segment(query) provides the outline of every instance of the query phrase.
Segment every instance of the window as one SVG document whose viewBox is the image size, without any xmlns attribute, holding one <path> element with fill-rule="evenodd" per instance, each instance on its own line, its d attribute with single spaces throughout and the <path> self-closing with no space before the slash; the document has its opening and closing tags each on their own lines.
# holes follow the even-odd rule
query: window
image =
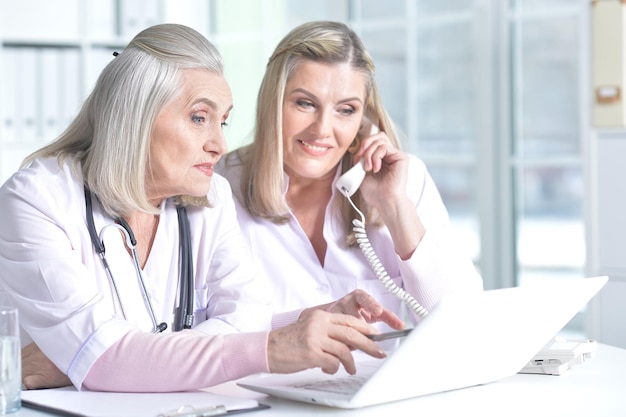
<svg viewBox="0 0 626 417">
<path fill-rule="evenodd" d="M 455 226 L 484 278 L 486 289 L 536 283 L 542 280 L 584 276 L 585 265 L 585 240 L 583 213 L 582 139 L 588 118 L 581 86 L 586 86 L 584 66 L 588 4 L 581 1 L 535 1 L 513 0 L 507 2 L 480 0 L 469 1 L 443 0 L 436 2 L 426 0 L 388 3 L 355 0 L 354 23 L 376 61 L 382 93 L 389 111 L 407 136 L 407 148 L 425 161 L 440 190 Z M 581 321 L 573 321 L 570 326 L 581 328 Z"/>
<path fill-rule="evenodd" d="M 424 160 L 440 190 L 452 220 L 485 281 L 487 289 L 583 275 L 586 261 L 583 214 L 583 137 L 588 129 L 585 63 L 589 1 L 577 0 L 323 0 L 312 2 L 293 0 L 155 0 L 150 19 L 190 24 L 211 39 L 223 53 L 235 103 L 227 136 L 231 149 L 248 142 L 253 125 L 257 91 L 267 60 L 279 40 L 293 27 L 305 21 L 319 19 L 340 20 L 350 24 L 359 33 L 375 60 L 379 85 L 388 110 L 404 134 L 406 149 Z M 134 11 L 131 0 L 100 2 L 81 0 L 65 0 L 77 14 L 62 16 L 63 26 L 45 12 L 30 16 L 37 7 L 16 7 L 18 3 L 5 1 L 4 22 L 21 22 L 30 17 L 37 31 L 20 32 L 21 25 L 0 26 L 4 75 L 12 52 L 29 52 L 29 48 L 54 47 L 74 54 L 83 75 L 75 77 L 90 86 L 113 50 L 126 43 L 132 35 L 112 30 L 125 24 L 121 18 Z M 2 133 L 13 126 L 5 123 L 8 105 L 0 108 L 3 124 L 0 139 L 1 182 L 10 174 L 5 167 L 15 165 L 24 155 L 52 137 L 32 142 Z M 103 26 L 104 32 L 82 34 L 83 29 L 95 30 Z M 77 88 L 84 99 L 88 88 Z M 14 85 L 2 79 L 6 87 Z M 16 33 L 6 33 L 13 26 Z"/>
</svg>

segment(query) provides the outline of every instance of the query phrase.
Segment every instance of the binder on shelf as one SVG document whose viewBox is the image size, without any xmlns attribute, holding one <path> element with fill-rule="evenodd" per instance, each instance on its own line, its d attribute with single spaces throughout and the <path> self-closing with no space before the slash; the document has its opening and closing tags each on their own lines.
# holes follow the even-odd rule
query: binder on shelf
<svg viewBox="0 0 626 417">
<path fill-rule="evenodd" d="M 111 48 L 105 48 L 93 47 L 88 53 L 88 65 L 86 69 L 86 84 L 88 94 L 93 89 L 98 78 L 103 69 L 114 59 L 113 52 L 117 51 L 121 51 L 121 49 Z"/>
<path fill-rule="evenodd" d="M 117 36 L 116 29 L 116 9 L 114 0 L 86 0 L 86 4 L 88 12 L 88 28 L 92 38 L 107 40 L 113 39 Z"/>
<path fill-rule="evenodd" d="M 17 97 L 17 137 L 19 141 L 26 141 L 30 142 L 35 141 L 38 137 L 38 116 L 37 112 L 38 108 L 38 91 L 39 87 L 37 74 L 38 60 L 38 53 L 36 48 L 30 47 L 24 47 L 18 49 L 17 70 L 17 86 L 19 93 Z"/>
<path fill-rule="evenodd" d="M 40 48 L 40 60 L 39 73 L 40 85 L 38 102 L 41 106 L 40 128 L 41 132 L 40 139 L 44 142 L 48 142 L 56 138 L 64 128 L 60 114 L 60 93 L 59 89 L 60 77 L 59 58 L 62 51 L 58 48 Z"/>
<path fill-rule="evenodd" d="M 152 26 L 160 22 L 160 0 L 141 0 L 143 4 L 142 12 L 144 29 L 146 27 Z"/>
<path fill-rule="evenodd" d="M 17 103 L 19 92 L 17 82 L 17 74 L 18 70 L 17 65 L 19 49 L 11 47 L 5 47 L 2 53 L 2 79 L 1 86 L 2 94 L 0 114 L 2 115 L 2 122 L 1 139 L 3 143 L 14 142 L 17 138 Z"/>
<path fill-rule="evenodd" d="M 57 39 L 74 39 L 80 37 L 79 20 L 82 0 L 34 0 L 24 1 L 0 0 L 0 27 L 3 38 L 36 40 Z"/>
<path fill-rule="evenodd" d="M 120 10 L 119 17 L 120 15 L 119 23 L 119 32 L 122 37 L 129 38 L 135 35 L 142 27 L 142 0 L 122 0 L 119 4 Z"/>
<path fill-rule="evenodd" d="M 160 9 L 160 4 L 159 0 L 120 0 L 120 35 L 125 38 L 130 38 L 134 36 L 142 30 L 159 22 Z"/>
<path fill-rule="evenodd" d="M 62 48 L 60 56 L 60 105 L 60 110 L 61 124 L 63 129 L 67 127 L 73 119 L 77 113 L 81 104 L 83 98 L 81 85 L 82 79 L 81 72 L 80 51 L 75 48 Z"/>
</svg>

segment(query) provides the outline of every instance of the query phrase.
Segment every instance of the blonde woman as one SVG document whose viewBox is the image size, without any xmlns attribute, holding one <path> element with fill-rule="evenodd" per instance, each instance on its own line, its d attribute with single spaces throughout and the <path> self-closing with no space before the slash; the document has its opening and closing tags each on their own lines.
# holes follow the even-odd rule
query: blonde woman
<svg viewBox="0 0 626 417">
<path fill-rule="evenodd" d="M 273 323 L 274 329 L 318 310 L 353 312 L 360 308 L 359 300 L 369 294 L 390 312 L 401 315 L 406 307 L 379 280 L 355 241 L 352 220 L 361 217 L 335 186 L 338 177 L 360 160 L 367 171 L 363 184 L 351 199 L 364 214 L 367 234 L 374 250 L 393 283 L 414 298 L 424 311 L 432 309 L 444 295 L 454 292 L 482 290 L 482 281 L 469 258 L 458 245 L 446 210 L 435 185 L 422 160 L 402 151 L 396 130 L 382 103 L 376 83 L 374 63 L 358 36 L 347 25 L 337 22 L 319 21 L 306 23 L 294 29 L 281 40 L 269 60 L 258 95 L 256 124 L 253 143 L 231 152 L 220 161 L 217 170 L 229 180 L 236 196 L 239 222 L 250 243 L 257 268 L 266 275 L 274 308 Z M 416 323 L 422 318 L 411 310 L 409 319 Z M 365 319 L 370 319 L 371 309 L 361 309 Z"/>
</svg>

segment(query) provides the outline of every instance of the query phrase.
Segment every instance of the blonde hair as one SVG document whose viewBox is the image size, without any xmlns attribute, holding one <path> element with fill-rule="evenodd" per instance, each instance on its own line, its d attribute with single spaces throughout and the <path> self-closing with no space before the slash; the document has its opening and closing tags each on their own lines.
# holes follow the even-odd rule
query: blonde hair
<svg viewBox="0 0 626 417">
<path fill-rule="evenodd" d="M 148 201 L 145 188 L 146 176 L 150 162 L 149 147 L 153 124 L 159 112 L 176 93 L 180 82 L 180 69 L 201 68 L 223 75 L 223 62 L 220 53 L 204 36 L 189 27 L 175 24 L 162 24 L 150 27 L 137 34 L 123 51 L 115 56 L 101 73 L 93 90 L 83 104 L 74 120 L 56 140 L 28 156 L 24 161 L 23 166 L 40 157 L 56 157 L 60 164 L 69 159 L 76 174 L 81 173 L 86 187 L 96 194 L 107 213 L 113 216 L 120 216 L 136 210 L 157 213 L 157 209 Z M 207 204 L 206 199 L 195 199 L 189 196 L 186 201 L 190 203 Z"/>
<path fill-rule="evenodd" d="M 242 176 L 241 188 L 244 204 L 251 214 L 261 217 L 278 224 L 289 221 L 288 207 L 283 195 L 284 191 L 282 118 L 282 108 L 286 84 L 300 61 L 307 60 L 329 64 L 340 64 L 349 63 L 353 69 L 364 74 L 367 80 L 364 115 L 383 130 L 395 146 L 401 147 L 395 128 L 382 103 L 375 78 L 375 67 L 372 59 L 357 34 L 343 23 L 328 21 L 315 21 L 298 26 L 286 35 L 277 46 L 268 63 L 258 94 L 255 133 L 251 144 L 236 151 L 243 162 L 244 170 Z M 344 220 L 349 244 L 354 244 L 350 222 L 356 215 L 346 198 L 341 198 L 333 203 L 338 205 Z M 353 200 L 366 216 L 368 224 L 382 225 L 379 215 L 374 209 L 366 205 L 359 192 L 353 196 Z M 342 160 L 342 169 L 345 173 L 352 165 L 352 154 L 346 153 Z"/>
</svg>

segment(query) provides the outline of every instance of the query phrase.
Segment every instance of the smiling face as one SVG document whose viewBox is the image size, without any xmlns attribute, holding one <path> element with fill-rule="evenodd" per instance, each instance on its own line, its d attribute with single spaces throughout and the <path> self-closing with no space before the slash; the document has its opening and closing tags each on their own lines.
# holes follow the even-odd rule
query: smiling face
<svg viewBox="0 0 626 417">
<path fill-rule="evenodd" d="M 296 67 L 286 85 L 283 107 L 283 126 L 284 168 L 291 181 L 318 179 L 330 179 L 334 177 L 337 165 L 354 139 L 360 126 L 366 97 L 366 77 L 346 64 L 325 64 L 303 59 Z"/>
<path fill-rule="evenodd" d="M 147 176 L 147 191 L 150 200 L 158 204 L 162 199 L 178 195 L 204 196 L 208 193 L 214 165 L 226 151 L 227 147 L 222 129 L 232 108 L 232 96 L 230 88 L 223 76 L 204 69 L 185 69 L 180 71 L 181 79 L 177 94 L 161 109 L 154 123 L 150 144 L 150 157 Z"/>
</svg>

